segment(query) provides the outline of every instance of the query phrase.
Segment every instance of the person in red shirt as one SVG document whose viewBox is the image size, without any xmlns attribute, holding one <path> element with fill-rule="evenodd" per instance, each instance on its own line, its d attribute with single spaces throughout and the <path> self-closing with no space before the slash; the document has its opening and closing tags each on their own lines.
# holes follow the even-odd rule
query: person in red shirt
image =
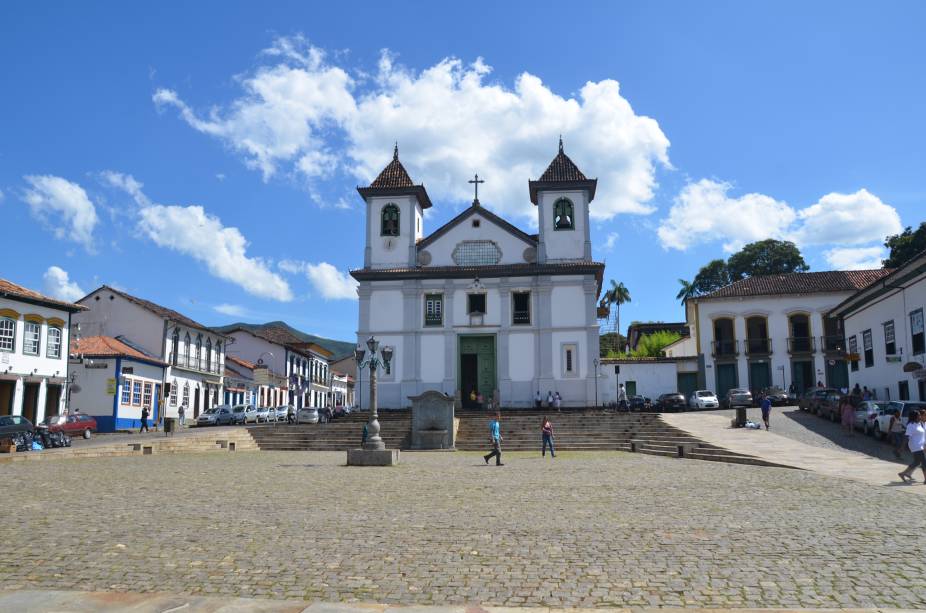
<svg viewBox="0 0 926 613">
<path fill-rule="evenodd" d="M 554 443 L 553 427 L 550 421 L 544 416 L 542 424 L 542 456 L 544 456 L 548 445 L 552 456 L 551 457 L 555 458 Z"/>
</svg>

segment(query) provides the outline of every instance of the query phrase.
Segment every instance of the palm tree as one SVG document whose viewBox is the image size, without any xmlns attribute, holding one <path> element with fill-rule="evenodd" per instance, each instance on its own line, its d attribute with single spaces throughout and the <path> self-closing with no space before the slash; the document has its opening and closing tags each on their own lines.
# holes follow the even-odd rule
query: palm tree
<svg viewBox="0 0 926 613">
<path fill-rule="evenodd" d="M 619 283 L 612 279 L 610 289 L 605 292 L 605 297 L 610 305 L 616 305 L 616 314 L 614 332 L 620 334 L 620 306 L 625 303 L 632 301 L 628 289 L 622 282 Z"/>
<path fill-rule="evenodd" d="M 694 284 L 685 280 L 680 278 L 678 281 L 681 287 L 679 291 L 676 296 L 676 299 L 680 300 L 683 303 L 690 298 L 694 297 L 695 291 Z"/>
</svg>

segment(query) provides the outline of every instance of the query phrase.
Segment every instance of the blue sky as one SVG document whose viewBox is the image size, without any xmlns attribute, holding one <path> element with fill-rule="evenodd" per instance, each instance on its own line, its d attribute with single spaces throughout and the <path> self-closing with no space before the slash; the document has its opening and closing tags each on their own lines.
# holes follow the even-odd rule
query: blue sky
<svg viewBox="0 0 926 613">
<path fill-rule="evenodd" d="M 425 184 L 435 205 L 425 223 L 429 232 L 467 206 L 472 172 L 485 177 L 480 201 L 525 229 L 532 228 L 526 180 L 542 173 L 562 132 L 568 153 L 600 186 L 593 205 L 595 257 L 607 261 L 606 276 L 625 282 L 634 298 L 621 317 L 648 320 L 680 320 L 677 277 L 691 278 L 700 266 L 750 240 L 771 236 L 798 241 L 812 270 L 865 266 L 879 259 L 883 235 L 923 220 L 926 59 L 926 5 L 912 2 L 638 3 L 395 3 L 163 3 L 156 8 L 101 3 L 5 3 L 0 9 L 0 197 L 6 252 L 3 278 L 70 298 L 106 282 L 171 307 L 207 324 L 282 319 L 309 332 L 350 341 L 356 326 L 356 303 L 346 271 L 362 265 L 363 203 L 355 191 L 389 161 L 394 140 L 414 180 Z"/>
</svg>

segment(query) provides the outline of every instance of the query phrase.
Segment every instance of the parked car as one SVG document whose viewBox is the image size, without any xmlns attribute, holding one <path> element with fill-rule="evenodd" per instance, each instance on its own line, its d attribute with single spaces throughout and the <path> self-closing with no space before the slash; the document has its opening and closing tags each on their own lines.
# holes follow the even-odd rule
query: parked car
<svg viewBox="0 0 926 613">
<path fill-rule="evenodd" d="M 234 423 L 238 424 L 257 423 L 257 409 L 251 405 L 236 405 L 233 409 Z"/>
<path fill-rule="evenodd" d="M 287 419 L 289 406 L 284 405 L 273 408 L 273 411 L 277 422 L 285 422 Z"/>
<path fill-rule="evenodd" d="M 825 399 L 828 394 L 841 393 L 840 390 L 833 388 L 812 388 L 807 390 L 801 398 L 798 404 L 799 409 L 813 413 L 815 413 L 817 409 L 817 404 L 824 399 Z"/>
<path fill-rule="evenodd" d="M 351 412 L 350 408 L 345 406 L 337 406 L 331 411 L 330 409 L 326 409 L 330 413 L 332 418 L 337 418 L 349 416 Z"/>
<path fill-rule="evenodd" d="M 714 392 L 707 390 L 697 390 L 691 394 L 688 403 L 690 408 L 699 409 L 715 409 L 719 408 L 720 404 L 718 399 Z"/>
<path fill-rule="evenodd" d="M 791 402 L 788 393 L 780 388 L 773 386 L 762 389 L 760 393 L 763 396 L 768 398 L 771 402 L 772 406 L 786 406 L 792 403 Z"/>
<path fill-rule="evenodd" d="M 314 407 L 304 407 L 298 410 L 297 419 L 297 423 L 307 423 L 314 424 L 319 423 L 319 416 L 318 409 Z"/>
<path fill-rule="evenodd" d="M 27 419 L 20 415 L 5 415 L 0 417 L 0 439 L 10 438 L 16 435 L 26 433 L 33 433 L 35 429 L 32 423 Z"/>
<path fill-rule="evenodd" d="M 215 425 L 235 425 L 235 414 L 233 408 L 228 405 L 221 405 L 216 407 L 215 420 Z"/>
<path fill-rule="evenodd" d="M 877 429 L 875 433 L 876 437 L 881 438 L 887 438 L 889 431 L 890 420 L 892 413 L 896 411 L 899 416 L 904 427 L 906 427 L 909 414 L 914 410 L 922 412 L 926 409 L 926 402 L 896 401 L 890 401 L 879 416 L 877 418 Z M 884 406 L 883 401 L 880 405 Z"/>
<path fill-rule="evenodd" d="M 682 411 L 688 406 L 684 396 L 678 392 L 661 394 L 657 399 L 656 404 L 656 409 L 659 411 L 671 412 Z"/>
<path fill-rule="evenodd" d="M 837 422 L 841 421 L 841 415 L 840 410 L 843 400 L 846 396 L 840 392 L 834 390 L 815 400 L 812 412 L 821 417 L 829 419 L 830 421 Z"/>
<path fill-rule="evenodd" d="M 275 420 L 275 410 L 269 407 L 257 407 L 256 410 L 256 419 L 257 423 L 266 422 L 270 422 L 271 420 Z"/>
<path fill-rule="evenodd" d="M 641 395 L 634 395 L 629 397 L 628 404 L 631 411 L 648 411 L 652 409 L 652 403 L 651 399 Z"/>
<path fill-rule="evenodd" d="M 49 432 L 63 432 L 71 436 L 81 436 L 85 439 L 91 439 L 91 433 L 97 433 L 97 422 L 93 416 L 82 414 L 76 414 L 74 415 L 59 415 L 50 417 L 44 420 L 40 425 L 46 427 Z"/>
<path fill-rule="evenodd" d="M 856 407 L 854 427 L 868 435 L 874 434 L 877 427 L 877 420 L 879 416 L 887 407 L 887 403 L 872 401 L 863 401 Z"/>
<path fill-rule="evenodd" d="M 219 407 L 206 409 L 203 413 L 202 412 L 196 420 L 197 427 L 201 427 L 213 425 L 217 425 L 216 421 L 218 413 Z"/>
<path fill-rule="evenodd" d="M 749 390 L 740 388 L 730 388 L 727 392 L 724 398 L 723 403 L 724 407 L 728 409 L 739 407 L 751 407 L 753 403 L 752 393 Z"/>
</svg>

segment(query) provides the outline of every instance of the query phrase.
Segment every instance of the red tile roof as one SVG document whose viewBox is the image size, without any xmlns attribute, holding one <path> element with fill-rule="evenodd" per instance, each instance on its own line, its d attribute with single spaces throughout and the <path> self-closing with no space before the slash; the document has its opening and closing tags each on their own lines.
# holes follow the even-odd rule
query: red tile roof
<svg viewBox="0 0 926 613">
<path fill-rule="evenodd" d="M 138 305 L 160 317 L 164 318 L 176 323 L 206 331 L 212 331 L 210 328 L 193 320 L 178 312 L 149 301 L 129 294 L 125 292 L 106 285 L 103 285 L 89 295 L 81 299 L 81 303 L 85 301 L 93 294 L 99 291 L 108 291 Z"/>
<path fill-rule="evenodd" d="M 165 362 L 144 353 L 115 338 L 107 336 L 91 336 L 72 340 L 70 346 L 70 352 L 72 356 L 81 355 L 92 358 L 115 357 L 125 357 L 136 358 L 159 365 L 166 366 Z"/>
<path fill-rule="evenodd" d="M 807 272 L 758 276 L 742 279 L 704 296 L 698 297 L 697 300 L 773 295 L 787 295 L 855 291 L 863 289 L 872 283 L 891 273 L 893 269 L 874 269 L 872 270 Z"/>
<path fill-rule="evenodd" d="M 404 188 L 413 187 L 414 184 L 406 170 L 399 160 L 397 146 L 395 147 L 393 159 L 381 172 L 375 180 L 371 183 L 370 187 L 375 188 Z"/>
<path fill-rule="evenodd" d="M 51 307 L 73 312 L 86 310 L 86 307 L 68 302 L 49 297 L 4 279 L 0 279 L 0 296 Z"/>
<path fill-rule="evenodd" d="M 542 182 L 564 182 L 585 181 L 587 178 L 570 158 L 564 152 L 561 140 L 560 143 L 560 148 L 558 153 L 538 180 Z"/>
<path fill-rule="evenodd" d="M 230 355 L 226 354 L 226 360 L 233 363 L 245 368 L 252 370 L 257 366 L 254 363 L 235 356 Z"/>
</svg>

